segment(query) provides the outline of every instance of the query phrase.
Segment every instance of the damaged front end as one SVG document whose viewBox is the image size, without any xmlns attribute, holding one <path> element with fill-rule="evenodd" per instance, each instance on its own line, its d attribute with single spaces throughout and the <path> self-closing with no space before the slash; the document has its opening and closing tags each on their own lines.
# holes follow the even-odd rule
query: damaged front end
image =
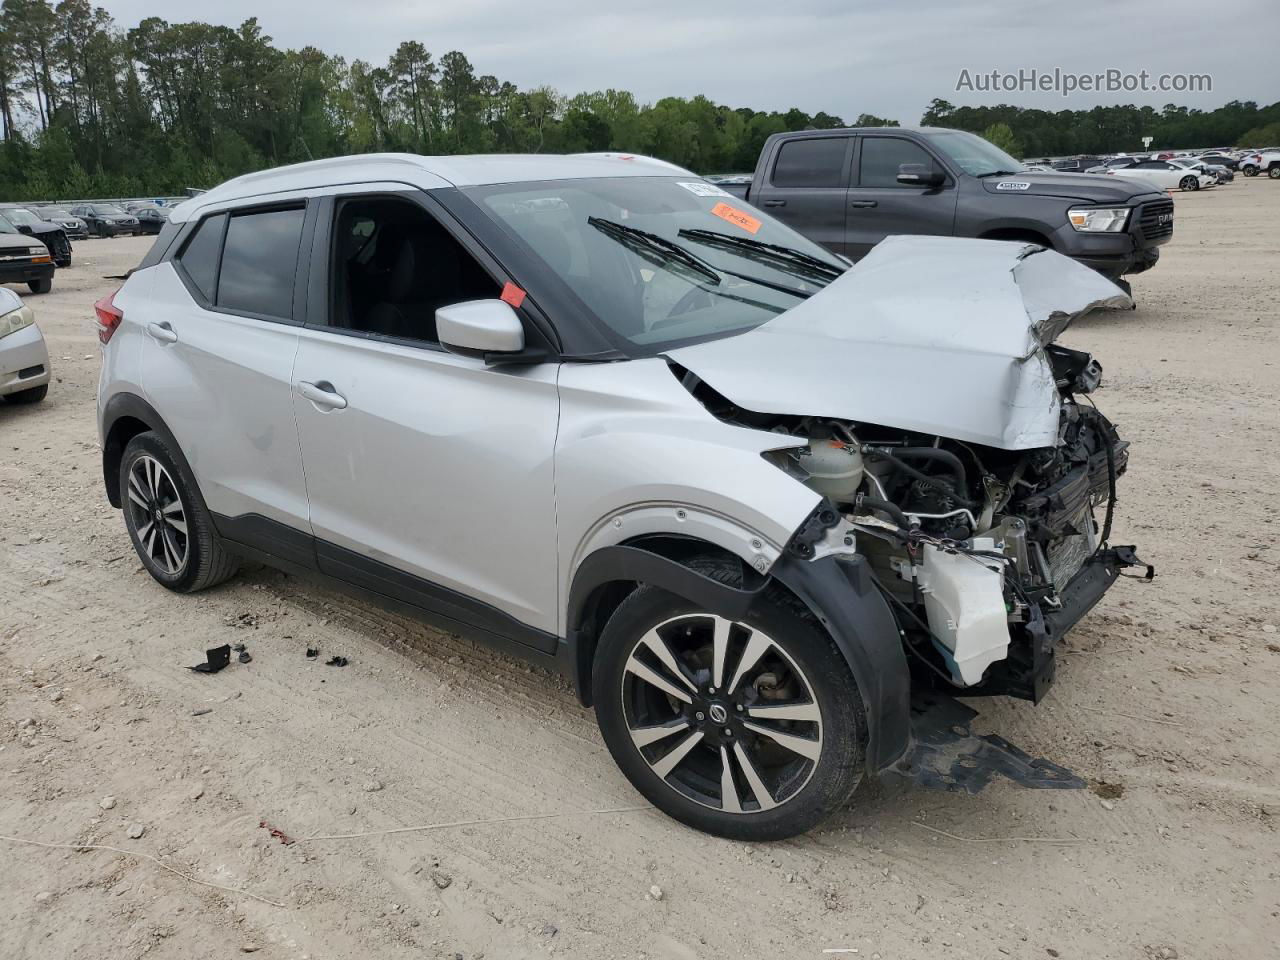
<svg viewBox="0 0 1280 960">
<path fill-rule="evenodd" d="M 1052 343 L 1073 319 L 1099 307 L 1124 305 L 1128 298 L 1112 283 L 1049 250 L 1011 243 L 904 238 L 887 243 L 820 294 L 748 335 L 677 351 L 671 358 L 684 384 L 720 419 L 789 435 L 796 442 L 764 456 L 824 497 L 825 506 L 791 544 L 794 552 L 811 558 L 834 552 L 856 552 L 867 564 L 897 621 L 916 692 L 966 696 L 1004 695 L 1039 702 L 1055 678 L 1055 643 L 1103 597 L 1124 568 L 1140 565 L 1133 548 L 1110 544 L 1118 483 L 1128 465 L 1129 445 L 1087 396 L 1098 387 L 1102 369 L 1089 355 Z M 1020 768 L 1012 753 L 968 736 L 967 726 L 947 721 L 949 706 L 918 709 L 917 750 L 936 760 L 952 727 L 1001 773 Z M 768 403 L 741 362 L 752 342 L 773 367 L 763 382 L 790 382 L 795 391 Z M 1074 778 L 1052 771 L 1039 785 L 1065 786 Z M 939 311 L 925 322 L 917 312 L 926 304 Z M 788 376 L 807 367 L 806 381 Z"/>
</svg>

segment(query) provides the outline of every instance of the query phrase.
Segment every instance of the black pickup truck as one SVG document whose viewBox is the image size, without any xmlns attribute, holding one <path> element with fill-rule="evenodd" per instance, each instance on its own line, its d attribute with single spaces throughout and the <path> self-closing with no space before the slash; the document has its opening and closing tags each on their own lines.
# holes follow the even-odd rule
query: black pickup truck
<svg viewBox="0 0 1280 960">
<path fill-rule="evenodd" d="M 1086 264 L 1128 289 L 1122 277 L 1150 269 L 1158 259 L 1159 249 L 1173 234 L 1173 201 L 1156 186 L 1140 180 L 1084 174 L 1027 172 L 1022 164 L 978 135 L 944 128 L 855 128 L 774 134 L 765 142 L 751 183 L 720 181 L 719 187 L 763 209 L 835 253 L 856 261 L 889 234 L 921 234 L 1029 241 L 1041 244 Z"/>
</svg>

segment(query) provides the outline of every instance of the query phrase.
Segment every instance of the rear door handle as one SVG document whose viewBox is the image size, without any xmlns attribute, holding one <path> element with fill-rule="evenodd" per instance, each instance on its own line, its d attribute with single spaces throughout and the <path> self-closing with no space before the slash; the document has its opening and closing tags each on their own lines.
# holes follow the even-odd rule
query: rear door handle
<svg viewBox="0 0 1280 960">
<path fill-rule="evenodd" d="M 147 332 L 155 340 L 165 343 L 175 343 L 178 339 L 178 335 L 167 321 L 162 322 L 152 322 L 147 325 Z"/>
<path fill-rule="evenodd" d="M 873 208 L 877 206 L 877 200 L 855 200 L 850 202 L 849 206 L 852 208 Z"/>
<path fill-rule="evenodd" d="M 345 409 L 348 401 L 327 381 L 322 380 L 317 382 L 299 381 L 297 385 L 298 391 L 301 395 L 319 407 L 330 409 Z"/>
<path fill-rule="evenodd" d="M 782 199 L 767 199 L 763 201 L 762 205 L 766 207 L 782 207 L 786 206 L 786 200 Z"/>
</svg>

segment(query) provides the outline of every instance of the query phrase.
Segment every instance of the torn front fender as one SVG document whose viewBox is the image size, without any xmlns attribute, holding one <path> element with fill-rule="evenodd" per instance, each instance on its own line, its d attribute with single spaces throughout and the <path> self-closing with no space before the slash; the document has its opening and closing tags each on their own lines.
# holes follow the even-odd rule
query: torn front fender
<svg viewBox="0 0 1280 960">
<path fill-rule="evenodd" d="M 1128 307 L 1133 302 L 1119 287 L 1089 268 L 1044 247 L 1018 242 L 911 236 L 887 238 L 853 268 L 812 297 L 766 323 L 743 334 L 676 349 L 668 355 L 738 406 L 757 412 L 838 418 L 921 432 L 1006 449 L 1031 449 L 1056 443 L 1061 400 L 1045 348 L 1075 319 L 1099 307 Z"/>
</svg>

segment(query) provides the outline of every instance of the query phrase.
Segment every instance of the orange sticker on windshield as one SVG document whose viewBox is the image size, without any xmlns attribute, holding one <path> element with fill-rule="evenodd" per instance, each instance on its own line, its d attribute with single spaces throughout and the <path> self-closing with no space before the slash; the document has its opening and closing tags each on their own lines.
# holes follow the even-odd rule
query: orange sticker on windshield
<svg viewBox="0 0 1280 960">
<path fill-rule="evenodd" d="M 719 202 L 709 211 L 714 215 L 736 225 L 752 234 L 757 233 L 762 225 L 760 220 L 723 202 Z"/>
</svg>

